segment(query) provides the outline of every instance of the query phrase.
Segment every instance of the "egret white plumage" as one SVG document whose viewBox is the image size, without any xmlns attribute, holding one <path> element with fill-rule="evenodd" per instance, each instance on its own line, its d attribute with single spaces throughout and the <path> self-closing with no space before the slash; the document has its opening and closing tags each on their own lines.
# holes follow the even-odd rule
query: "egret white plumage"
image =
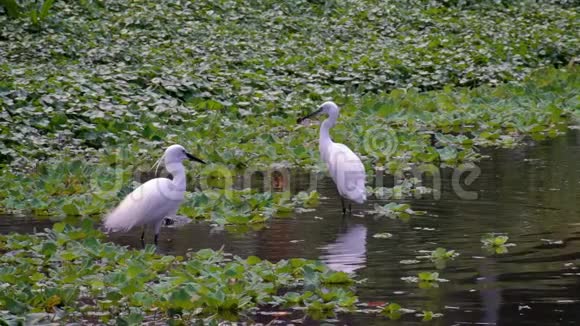
<svg viewBox="0 0 580 326">
<path fill-rule="evenodd" d="M 155 233 L 154 241 L 157 246 L 159 232 L 162 222 L 165 217 L 175 215 L 180 205 L 183 200 L 186 189 L 186 176 L 182 160 L 189 159 L 205 164 L 205 162 L 189 153 L 180 145 L 173 145 L 168 147 L 163 155 L 154 165 L 158 166 L 162 160 L 167 171 L 172 175 L 173 179 L 163 178 L 156 178 L 148 181 L 141 185 L 123 199 L 123 200 L 114 210 L 105 217 L 104 225 L 107 230 L 114 231 L 127 231 L 137 226 L 143 226 L 143 230 L 141 238 L 144 242 L 145 228 L 149 226 L 153 227 Z"/>
<path fill-rule="evenodd" d="M 364 167 L 359 157 L 351 150 L 343 144 L 333 142 L 329 134 L 329 130 L 335 125 L 339 115 L 339 107 L 334 103 L 329 101 L 322 104 L 317 110 L 302 118 L 298 119 L 298 124 L 304 120 L 324 113 L 329 117 L 323 121 L 320 128 L 319 145 L 319 149 L 322 160 L 326 163 L 330 174 L 336 186 L 341 198 L 343 213 L 346 213 L 346 209 L 344 199 L 361 204 L 366 200 L 366 194 L 365 183 L 366 175 Z M 349 201 L 349 211 L 351 211 L 351 204 Z"/>
</svg>

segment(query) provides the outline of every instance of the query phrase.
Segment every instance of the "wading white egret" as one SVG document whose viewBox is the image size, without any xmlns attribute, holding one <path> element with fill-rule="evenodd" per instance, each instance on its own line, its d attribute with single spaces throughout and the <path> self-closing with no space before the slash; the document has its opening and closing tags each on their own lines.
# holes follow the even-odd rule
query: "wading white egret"
<svg viewBox="0 0 580 326">
<path fill-rule="evenodd" d="M 180 205 L 183 200 L 186 189 L 186 176 L 184 167 L 181 161 L 188 159 L 206 164 L 202 160 L 190 154 L 180 145 L 172 145 L 166 149 L 164 154 L 155 164 L 157 167 L 163 160 L 167 171 L 172 175 L 173 179 L 163 178 L 157 178 L 147 181 L 125 197 L 121 203 L 110 213 L 105 218 L 104 225 L 107 230 L 114 231 L 127 231 L 137 226 L 143 226 L 143 230 L 140 241 L 144 242 L 145 229 L 148 225 L 153 228 L 155 233 L 154 242 L 157 246 L 159 233 L 162 222 L 165 217 L 175 215 Z"/>
<path fill-rule="evenodd" d="M 304 120 L 324 113 L 329 117 L 323 121 L 320 128 L 319 145 L 319 149 L 322 160 L 326 163 L 330 174 L 340 194 L 343 213 L 346 213 L 345 199 L 361 204 L 366 200 L 366 194 L 365 183 L 366 175 L 364 167 L 359 157 L 351 150 L 343 144 L 333 142 L 329 134 L 329 130 L 335 125 L 339 114 L 339 107 L 334 103 L 329 101 L 322 104 L 317 110 L 306 116 L 298 119 L 298 124 Z M 351 211 L 351 204 L 349 201 L 349 211 Z"/>
</svg>

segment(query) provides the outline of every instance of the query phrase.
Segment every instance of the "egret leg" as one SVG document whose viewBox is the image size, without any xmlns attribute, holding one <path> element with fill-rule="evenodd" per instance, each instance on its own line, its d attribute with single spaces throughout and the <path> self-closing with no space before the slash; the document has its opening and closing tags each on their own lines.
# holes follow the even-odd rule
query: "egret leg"
<svg viewBox="0 0 580 326">
<path fill-rule="evenodd" d="M 160 219 L 154 226 L 154 233 L 155 231 L 154 242 L 155 246 L 159 245 L 158 244 L 158 239 L 162 222 L 163 222 L 163 219 Z"/>
<path fill-rule="evenodd" d="M 145 238 L 145 231 L 146 227 L 147 226 L 143 225 L 141 237 L 140 238 L 143 249 L 145 245 L 144 236 Z"/>
<path fill-rule="evenodd" d="M 346 209 L 344 199 L 341 195 L 341 202 L 343 215 L 346 214 Z"/>
<path fill-rule="evenodd" d="M 352 213 L 352 206 L 350 201 L 348 207 L 349 213 Z"/>
</svg>

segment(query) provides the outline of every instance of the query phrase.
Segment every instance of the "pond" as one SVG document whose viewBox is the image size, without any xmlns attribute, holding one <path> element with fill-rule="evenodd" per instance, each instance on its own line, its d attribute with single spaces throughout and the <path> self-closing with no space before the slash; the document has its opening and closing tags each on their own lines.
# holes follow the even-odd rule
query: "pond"
<svg viewBox="0 0 580 326">
<path fill-rule="evenodd" d="M 481 174 L 466 188 L 476 194 L 476 199 L 466 200 L 453 187 L 453 170 L 441 169 L 441 196 L 428 195 L 396 201 L 409 203 L 414 210 L 427 211 L 425 215 L 411 217 L 408 221 L 376 217 L 369 213 L 375 204 L 384 204 L 390 201 L 370 199 L 365 205 L 353 205 L 353 215 L 343 217 L 333 183 L 328 177 L 318 182 L 317 187 L 323 198 L 316 210 L 285 218 L 275 218 L 262 229 L 219 229 L 204 223 L 191 223 L 181 227 L 166 226 L 161 230 L 159 252 L 181 256 L 189 250 L 208 248 L 224 250 L 243 257 L 253 255 L 273 261 L 293 257 L 319 259 L 335 269 L 354 273 L 366 282 L 357 286 L 359 301 L 373 304 L 396 302 L 405 308 L 443 313 L 433 322 L 440 325 L 487 324 L 573 325 L 580 320 L 580 167 L 580 132 L 573 131 L 552 141 L 534 142 L 509 150 L 486 150 L 489 158 L 478 163 Z M 32 232 L 49 226 L 52 222 L 31 217 L 12 217 L 0 217 L 0 232 Z M 491 254 L 482 247 L 481 236 L 491 232 L 506 234 L 514 245 L 504 254 Z M 423 250 L 435 250 L 438 246 L 461 254 L 447 263 L 445 268 L 438 270 L 431 261 L 417 257 L 424 256 Z M 389 318 L 355 313 L 337 316 L 341 324 L 358 325 L 381 325 L 389 322 Z M 426 271 L 439 273 L 439 277 L 449 281 L 438 283 L 438 287 L 424 289 L 402 279 Z M 126 234 L 112 234 L 109 239 L 115 242 L 139 248 L 140 229 Z M 308 187 L 309 175 L 297 176 L 295 187 Z M 402 320 L 412 323 L 421 323 L 417 316 L 403 315 Z M 391 238 L 374 238 L 375 233 L 391 233 Z M 264 316 L 252 318 L 257 321 L 268 322 L 273 317 Z M 319 323 L 308 319 L 305 323 Z"/>
</svg>

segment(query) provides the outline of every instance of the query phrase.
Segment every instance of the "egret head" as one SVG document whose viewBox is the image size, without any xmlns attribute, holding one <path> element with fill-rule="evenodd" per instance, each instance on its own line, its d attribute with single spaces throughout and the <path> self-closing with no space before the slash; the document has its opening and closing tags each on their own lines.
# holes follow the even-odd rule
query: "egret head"
<svg viewBox="0 0 580 326">
<path fill-rule="evenodd" d="M 205 162 L 189 153 L 180 145 L 170 145 L 166 150 L 163 156 L 166 165 L 172 163 L 176 163 L 181 162 L 186 159 L 196 161 L 205 164 Z"/>
<path fill-rule="evenodd" d="M 181 162 L 186 159 L 193 160 L 205 164 L 205 162 L 189 153 L 180 145 L 170 145 L 165 151 L 161 158 L 158 159 L 153 166 L 155 170 L 155 174 L 157 174 L 157 171 L 162 161 L 166 167 L 175 166 L 178 164 L 177 166 L 182 166 Z"/>
<path fill-rule="evenodd" d="M 339 112 L 339 108 L 338 107 L 335 103 L 331 101 L 326 101 L 328 102 L 325 102 L 320 106 L 313 112 L 304 117 L 298 119 L 297 122 L 300 123 L 304 120 L 313 117 L 317 116 L 324 113 L 334 120 L 338 117 Z"/>
</svg>

